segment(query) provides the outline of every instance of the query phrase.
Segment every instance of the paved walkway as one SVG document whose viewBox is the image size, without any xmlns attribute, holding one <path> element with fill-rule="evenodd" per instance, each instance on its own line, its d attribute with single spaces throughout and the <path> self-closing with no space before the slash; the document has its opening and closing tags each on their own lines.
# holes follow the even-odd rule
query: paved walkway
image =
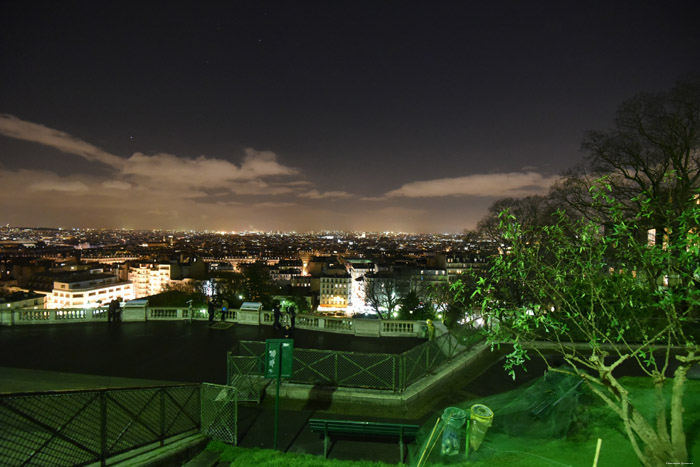
<svg viewBox="0 0 700 467">
<path fill-rule="evenodd" d="M 210 328 L 205 321 L 190 323 L 182 321 L 151 322 L 119 323 L 111 325 L 104 323 L 81 323 L 0 327 L 0 367 L 7 367 L 115 377 L 182 382 L 205 382 L 224 384 L 226 377 L 226 353 L 240 340 L 262 340 L 279 337 L 271 326 L 234 325 L 226 329 Z M 424 341 L 417 338 L 376 338 L 308 331 L 297 329 L 295 333 L 295 348 L 331 349 L 360 352 L 401 353 Z M 0 392 L 8 392 L 3 386 L 4 374 L 0 371 Z M 33 390 L 35 381 L 27 381 L 26 391 Z"/>
<path fill-rule="evenodd" d="M 226 373 L 226 353 L 239 340 L 263 340 L 278 337 L 270 326 L 235 325 L 226 329 L 212 329 L 204 322 L 140 322 L 109 325 L 102 323 L 86 323 L 0 327 L 0 393 L 146 386 L 182 382 L 208 382 L 224 384 Z M 326 413 L 322 407 L 307 405 L 300 407 L 284 403 L 280 412 L 278 450 L 323 455 L 323 442 L 318 434 L 310 432 L 306 423 L 310 417 L 339 418 L 354 418 Z M 294 347 L 329 349 L 362 352 L 401 353 L 423 342 L 416 338 L 375 338 L 296 330 Z M 262 404 L 241 404 L 239 411 L 239 447 L 273 448 L 274 401 L 267 400 Z M 363 459 L 396 463 L 400 457 L 396 442 L 373 442 L 357 440 L 341 440 L 333 444 L 329 457 L 344 459 Z M 374 420 L 397 421 L 372 416 Z"/>
</svg>

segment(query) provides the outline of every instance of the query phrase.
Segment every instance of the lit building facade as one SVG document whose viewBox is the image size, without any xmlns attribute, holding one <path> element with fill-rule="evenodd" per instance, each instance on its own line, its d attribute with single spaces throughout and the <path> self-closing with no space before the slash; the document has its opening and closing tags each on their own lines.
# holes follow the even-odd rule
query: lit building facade
<svg viewBox="0 0 700 467">
<path fill-rule="evenodd" d="M 341 275 L 323 275 L 320 277 L 319 306 L 319 310 L 328 309 L 345 309 L 349 306 L 352 287 L 352 280 L 350 274 L 343 274 Z"/>
<path fill-rule="evenodd" d="M 135 298 L 140 298 L 158 294 L 164 291 L 168 285 L 172 282 L 172 273 L 171 264 L 142 264 L 135 267 L 129 267 L 129 281 L 133 282 Z"/>
<path fill-rule="evenodd" d="M 124 301 L 135 299 L 133 282 L 127 281 L 119 281 L 116 276 L 104 274 L 87 274 L 54 282 L 53 292 L 47 295 L 46 308 L 50 309 L 71 308 L 92 308 L 108 304 L 113 299 Z"/>
<path fill-rule="evenodd" d="M 24 309 L 28 308 L 35 309 L 43 309 L 45 306 L 46 296 L 42 294 L 30 292 L 18 291 L 9 294 L 5 296 L 0 296 L 0 310 L 5 310 Z"/>
</svg>

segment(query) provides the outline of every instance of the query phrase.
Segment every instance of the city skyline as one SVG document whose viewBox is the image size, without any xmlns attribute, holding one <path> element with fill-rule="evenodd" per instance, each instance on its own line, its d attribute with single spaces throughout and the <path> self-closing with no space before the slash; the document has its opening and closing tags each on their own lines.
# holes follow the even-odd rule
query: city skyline
<svg viewBox="0 0 700 467">
<path fill-rule="evenodd" d="M 5 5 L 0 24 L 0 172 L 0 225 L 21 226 L 231 231 L 280 231 L 457 232 L 474 227 L 491 203 L 500 198 L 543 194 L 564 170 L 581 161 L 580 143 L 586 130 L 609 128 L 618 105 L 636 93 L 668 90 L 683 75 L 700 72 L 700 34 L 694 24 L 700 9 L 694 1 L 679 1 L 662 5 L 652 2 L 594 3 L 584 10 L 554 2 L 418 7 L 388 3 L 310 3 L 276 6 L 262 2 L 173 6 L 166 3 L 97 5 L 40 3 Z"/>
</svg>

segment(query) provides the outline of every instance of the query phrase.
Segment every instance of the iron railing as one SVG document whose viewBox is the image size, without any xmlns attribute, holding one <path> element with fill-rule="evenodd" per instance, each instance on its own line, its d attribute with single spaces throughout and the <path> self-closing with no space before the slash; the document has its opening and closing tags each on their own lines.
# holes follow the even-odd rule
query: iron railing
<svg viewBox="0 0 700 467">
<path fill-rule="evenodd" d="M 293 354 L 293 370 L 288 382 L 304 384 L 365 388 L 401 392 L 452 358 L 472 348 L 474 344 L 481 339 L 476 331 L 461 339 L 449 333 L 437 337 L 401 354 L 364 353 L 352 352 L 295 348 Z M 236 380 L 240 381 L 242 375 L 263 377 L 265 342 L 240 341 L 236 349 L 228 354 L 228 380 L 232 385 Z"/>
<path fill-rule="evenodd" d="M 98 462 L 105 466 L 107 458 L 152 444 L 163 445 L 168 438 L 200 429 L 200 385 L 179 385 L 174 386 L 57 392 L 0 395 L 0 465 L 7 466 L 42 465 L 61 466 L 84 465 Z"/>
</svg>

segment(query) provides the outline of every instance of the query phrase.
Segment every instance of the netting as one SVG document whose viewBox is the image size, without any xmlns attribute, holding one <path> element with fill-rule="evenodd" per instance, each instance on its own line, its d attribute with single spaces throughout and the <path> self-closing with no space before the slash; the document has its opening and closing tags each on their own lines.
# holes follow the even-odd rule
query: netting
<svg viewBox="0 0 700 467">
<path fill-rule="evenodd" d="M 540 378 L 515 390 L 475 400 L 465 401 L 443 409 L 435 413 L 419 431 L 410 457 L 412 466 L 463 464 L 466 460 L 486 460 L 490 456 L 536 440 L 560 439 L 565 437 L 575 416 L 581 392 L 581 378 L 550 371 Z"/>
<path fill-rule="evenodd" d="M 232 444 L 237 444 L 237 426 L 238 422 L 237 395 L 236 387 L 219 385 L 208 383 L 202 383 L 201 388 L 201 432 L 206 435 L 214 439 L 220 440 Z"/>
<path fill-rule="evenodd" d="M 198 384 L 177 386 L 58 392 L 14 395 L 1 395 L 0 400 L 0 465 L 6 466 L 37 465 L 66 466 L 87 464 L 100 461 L 151 443 L 162 442 L 168 437 L 194 431 L 199 428 L 199 415 L 200 405 Z"/>
</svg>

